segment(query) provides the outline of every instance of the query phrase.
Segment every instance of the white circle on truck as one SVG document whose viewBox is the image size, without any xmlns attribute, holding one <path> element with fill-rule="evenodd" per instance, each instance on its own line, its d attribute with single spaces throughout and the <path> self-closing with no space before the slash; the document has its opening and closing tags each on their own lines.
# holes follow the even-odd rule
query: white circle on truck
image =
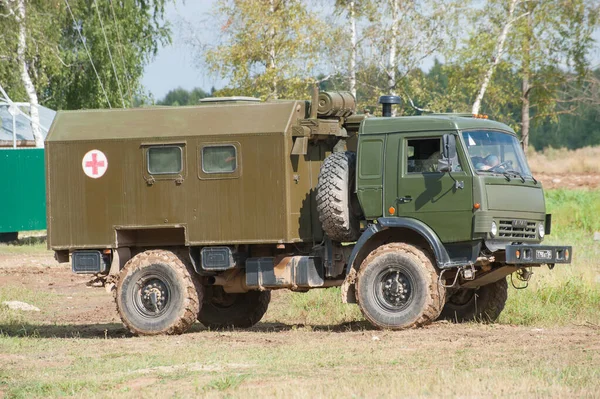
<svg viewBox="0 0 600 399">
<path fill-rule="evenodd" d="M 82 162 L 82 167 L 85 174 L 89 177 L 96 179 L 102 177 L 106 171 L 108 166 L 108 161 L 104 153 L 99 150 L 94 149 L 87 152 L 84 156 Z"/>
</svg>

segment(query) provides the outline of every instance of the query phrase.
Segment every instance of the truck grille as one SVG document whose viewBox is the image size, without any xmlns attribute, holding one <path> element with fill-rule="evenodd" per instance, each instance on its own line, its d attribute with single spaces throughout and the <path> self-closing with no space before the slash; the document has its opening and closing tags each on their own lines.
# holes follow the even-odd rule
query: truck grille
<svg viewBox="0 0 600 399">
<path fill-rule="evenodd" d="M 531 221 L 527 221 L 525 226 L 514 226 L 512 220 L 499 220 L 499 237 L 506 238 L 517 238 L 536 239 L 536 223 Z"/>
</svg>

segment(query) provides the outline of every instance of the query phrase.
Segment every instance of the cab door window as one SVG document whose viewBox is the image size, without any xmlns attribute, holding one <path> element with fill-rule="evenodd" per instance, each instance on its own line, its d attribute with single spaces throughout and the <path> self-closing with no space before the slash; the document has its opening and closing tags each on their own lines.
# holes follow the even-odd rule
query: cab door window
<svg viewBox="0 0 600 399">
<path fill-rule="evenodd" d="M 438 161 L 442 158 L 441 149 L 441 137 L 434 138 L 407 139 L 406 156 L 407 173 L 438 173 Z M 458 161 L 458 157 L 454 160 L 454 170 L 462 170 Z"/>
</svg>

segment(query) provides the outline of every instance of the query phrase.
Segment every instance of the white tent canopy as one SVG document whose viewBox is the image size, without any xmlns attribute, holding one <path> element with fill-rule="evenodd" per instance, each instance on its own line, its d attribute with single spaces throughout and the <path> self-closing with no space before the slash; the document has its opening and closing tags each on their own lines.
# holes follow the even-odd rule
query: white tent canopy
<svg viewBox="0 0 600 399">
<path fill-rule="evenodd" d="M 28 147 L 35 146 L 35 141 L 32 130 L 30 121 L 23 113 L 29 114 L 29 103 L 12 103 L 20 108 L 22 112 L 11 110 L 10 105 L 6 102 L 0 101 L 0 147 Z M 55 116 L 56 112 L 53 110 L 40 105 L 38 107 L 40 119 L 40 126 L 42 134 L 45 138 Z"/>
</svg>

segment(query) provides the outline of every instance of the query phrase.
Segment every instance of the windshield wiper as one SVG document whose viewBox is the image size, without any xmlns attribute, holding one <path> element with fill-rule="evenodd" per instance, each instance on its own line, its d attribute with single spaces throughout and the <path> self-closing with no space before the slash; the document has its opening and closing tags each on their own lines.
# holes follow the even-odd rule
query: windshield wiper
<svg viewBox="0 0 600 399">
<path fill-rule="evenodd" d="M 515 170 L 508 170 L 504 173 L 508 174 L 511 173 L 516 176 L 520 177 L 522 183 L 525 183 L 525 177 L 519 172 Z"/>
<path fill-rule="evenodd" d="M 495 170 L 490 170 L 478 169 L 475 171 L 479 172 L 483 172 L 495 174 L 497 175 L 502 174 L 508 180 L 506 181 L 510 181 L 510 175 L 506 172 L 502 172 Z"/>
</svg>

